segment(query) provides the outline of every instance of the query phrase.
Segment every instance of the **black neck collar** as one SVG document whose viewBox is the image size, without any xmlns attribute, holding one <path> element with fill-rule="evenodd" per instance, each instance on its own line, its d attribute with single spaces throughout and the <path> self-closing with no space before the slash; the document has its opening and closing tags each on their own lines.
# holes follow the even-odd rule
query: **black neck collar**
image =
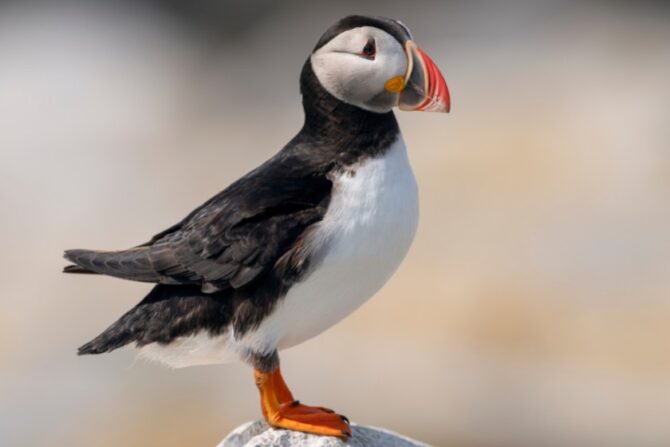
<svg viewBox="0 0 670 447">
<path fill-rule="evenodd" d="M 309 58 L 303 66 L 300 80 L 303 106 L 305 115 L 305 121 L 299 137 L 310 139 L 314 145 L 313 150 L 327 153 L 342 165 L 349 165 L 358 162 L 361 158 L 381 156 L 399 136 L 399 128 L 393 112 L 381 113 L 371 112 L 355 106 L 345 103 L 331 95 L 319 82 L 312 68 L 311 61 Z"/>
</svg>

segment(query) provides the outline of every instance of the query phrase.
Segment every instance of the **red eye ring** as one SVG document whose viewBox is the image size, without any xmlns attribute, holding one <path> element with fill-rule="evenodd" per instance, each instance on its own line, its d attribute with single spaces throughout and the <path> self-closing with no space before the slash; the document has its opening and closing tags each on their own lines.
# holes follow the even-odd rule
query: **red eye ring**
<svg viewBox="0 0 670 447">
<path fill-rule="evenodd" d="M 369 59 L 374 59 L 376 54 L 376 46 L 374 38 L 370 38 L 362 50 L 361 54 L 365 57 Z"/>
</svg>

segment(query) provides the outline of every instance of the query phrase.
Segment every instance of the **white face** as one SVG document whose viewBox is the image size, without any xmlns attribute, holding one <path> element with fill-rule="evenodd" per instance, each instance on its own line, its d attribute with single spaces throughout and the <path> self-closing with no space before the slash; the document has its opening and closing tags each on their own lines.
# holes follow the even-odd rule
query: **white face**
<svg viewBox="0 0 670 447">
<path fill-rule="evenodd" d="M 400 76 L 404 78 L 408 63 L 406 52 L 398 41 L 389 34 L 378 28 L 366 26 L 352 29 L 339 34 L 311 55 L 312 67 L 321 85 L 332 95 L 342 101 L 370 111 L 381 113 L 390 111 L 398 102 L 399 94 L 388 90 L 384 87 L 390 79 Z M 370 55 L 370 43 L 374 48 L 374 54 Z"/>
</svg>

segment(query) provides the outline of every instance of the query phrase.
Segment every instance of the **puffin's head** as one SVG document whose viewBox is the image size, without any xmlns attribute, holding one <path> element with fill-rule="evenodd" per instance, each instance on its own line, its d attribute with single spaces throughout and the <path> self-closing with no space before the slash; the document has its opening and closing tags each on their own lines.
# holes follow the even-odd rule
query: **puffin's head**
<svg viewBox="0 0 670 447">
<path fill-rule="evenodd" d="M 446 82 L 436 65 L 413 41 L 408 28 L 399 21 L 379 17 L 349 16 L 342 19 L 329 28 L 320 39 L 310 57 L 312 69 L 322 87 L 333 96 L 339 100 L 372 112 L 386 113 L 396 106 L 403 110 L 448 112 L 450 108 L 450 99 Z"/>
</svg>

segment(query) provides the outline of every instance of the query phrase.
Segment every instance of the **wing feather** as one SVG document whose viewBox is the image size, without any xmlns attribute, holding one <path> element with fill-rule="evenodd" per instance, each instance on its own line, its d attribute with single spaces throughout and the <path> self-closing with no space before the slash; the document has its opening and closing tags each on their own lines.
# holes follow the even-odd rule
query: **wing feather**
<svg viewBox="0 0 670 447">
<path fill-rule="evenodd" d="M 274 267 L 278 260 L 288 252 L 308 228 L 322 219 L 329 203 L 332 184 L 324 174 L 311 172 L 293 163 L 282 163 L 280 159 L 274 163 L 269 162 L 244 177 L 191 213 L 180 222 L 153 237 L 149 242 L 127 250 L 109 252 L 89 250 L 67 250 L 64 256 L 76 265 L 66 267 L 66 272 L 93 272 L 131 280 L 169 284 L 198 284 L 206 291 L 245 287 Z"/>
</svg>

